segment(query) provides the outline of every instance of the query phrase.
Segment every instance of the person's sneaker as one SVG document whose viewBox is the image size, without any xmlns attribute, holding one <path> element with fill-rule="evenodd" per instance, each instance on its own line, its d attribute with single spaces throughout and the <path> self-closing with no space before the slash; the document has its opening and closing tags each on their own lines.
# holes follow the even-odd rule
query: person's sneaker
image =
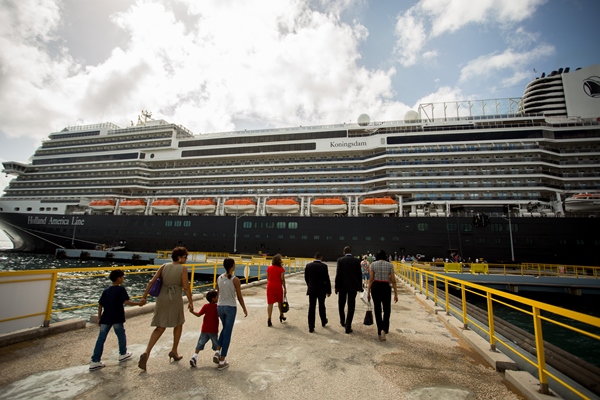
<svg viewBox="0 0 600 400">
<path fill-rule="evenodd" d="M 105 365 L 101 362 L 92 362 L 94 361 L 90 362 L 89 370 L 92 371 L 98 370 L 105 367 Z"/>
<path fill-rule="evenodd" d="M 131 357 L 132 359 L 133 354 L 132 352 L 128 352 L 124 354 L 119 356 L 118 360 L 119 362 L 123 362 L 129 360 Z"/>
<path fill-rule="evenodd" d="M 213 363 L 214 363 L 218 364 L 220 360 L 220 354 L 218 351 L 214 353 L 213 358 Z"/>
<path fill-rule="evenodd" d="M 382 332 L 380 338 L 381 341 L 386 341 L 386 333 L 384 332 Z"/>
<path fill-rule="evenodd" d="M 226 361 L 222 362 L 224 363 L 219 363 L 218 367 L 216 368 L 219 370 L 223 370 L 228 368 L 229 367 L 229 363 Z"/>
<path fill-rule="evenodd" d="M 195 368 L 197 365 L 197 359 L 196 357 L 192 357 L 190 360 L 190 366 Z"/>
</svg>

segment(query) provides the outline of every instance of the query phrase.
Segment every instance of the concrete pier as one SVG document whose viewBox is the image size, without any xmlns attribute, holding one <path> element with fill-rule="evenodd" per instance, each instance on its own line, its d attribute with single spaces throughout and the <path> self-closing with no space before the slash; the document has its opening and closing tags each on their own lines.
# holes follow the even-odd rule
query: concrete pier
<svg viewBox="0 0 600 400">
<path fill-rule="evenodd" d="M 267 327 L 267 309 L 264 281 L 242 286 L 249 315 L 245 319 L 239 307 L 228 357 L 230 368 L 219 372 L 212 360 L 210 344 L 199 355 L 197 368 L 191 368 L 189 362 L 199 336 L 202 319 L 187 313 L 179 349 L 184 358 L 178 362 L 169 362 L 168 356 L 172 342 L 172 329 L 168 328 L 153 350 L 145 372 L 138 369 L 137 362 L 151 334 L 151 312 L 129 316 L 125 325 L 129 350 L 135 354 L 130 361 L 118 363 L 117 337 L 111 332 L 106 342 L 103 357 L 106 368 L 92 372 L 88 370 L 91 355 L 98 333 L 98 327 L 90 323 L 84 328 L 0 347 L 0 399 L 150 399 L 159 398 L 192 400 L 201 399 L 442 399 L 500 399 L 551 398 L 536 393 L 537 383 L 529 374 L 513 371 L 499 372 L 496 368 L 505 369 L 511 362 L 500 354 L 489 354 L 490 358 L 481 357 L 490 351 L 487 342 L 469 336 L 466 341 L 450 316 L 436 312 L 433 306 L 411 288 L 399 282 L 399 302 L 392 305 L 390 332 L 385 343 L 378 340 L 375 325 L 365 326 L 362 322 L 366 308 L 358 297 L 352 334 L 346 334 L 339 322 L 336 294 L 326 300 L 329 325 L 321 327 L 318 316 L 315 333 L 309 333 L 307 322 L 308 299 L 303 273 L 286 277 L 290 307 L 286 322 L 280 323 L 274 310 L 273 327 Z M 200 309 L 206 300 L 195 300 L 195 309 Z M 330 277 L 334 280 L 335 268 L 330 265 Z"/>
</svg>

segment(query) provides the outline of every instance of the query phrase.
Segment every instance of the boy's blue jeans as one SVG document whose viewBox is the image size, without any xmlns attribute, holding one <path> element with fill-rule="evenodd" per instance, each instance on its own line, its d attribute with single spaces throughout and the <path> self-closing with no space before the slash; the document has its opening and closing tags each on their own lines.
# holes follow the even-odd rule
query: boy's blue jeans
<svg viewBox="0 0 600 400">
<path fill-rule="evenodd" d="M 218 339 L 218 345 L 221 346 L 221 356 L 226 357 L 230 343 L 231 339 L 232 332 L 235 321 L 237 311 L 237 307 L 227 306 L 218 306 L 218 313 L 222 323 L 222 329 Z"/>
<path fill-rule="evenodd" d="M 125 330 L 123 322 L 116 324 L 101 324 L 97 340 L 91 360 L 93 362 L 100 362 L 102 355 L 105 341 L 112 326 L 113 328 L 118 340 L 119 350 L 120 355 L 126 354 L 127 350 Z"/>
</svg>

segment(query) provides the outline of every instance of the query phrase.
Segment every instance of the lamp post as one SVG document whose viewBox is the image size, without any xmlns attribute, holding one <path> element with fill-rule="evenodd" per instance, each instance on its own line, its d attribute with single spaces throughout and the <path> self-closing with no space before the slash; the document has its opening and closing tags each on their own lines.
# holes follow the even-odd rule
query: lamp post
<svg viewBox="0 0 600 400">
<path fill-rule="evenodd" d="M 238 205 L 236 205 L 235 220 L 234 239 L 234 254 L 237 253 L 237 220 L 245 216 L 247 214 L 243 214 L 238 216 Z"/>
<path fill-rule="evenodd" d="M 514 264 L 515 259 L 514 254 L 514 249 L 512 233 L 511 216 L 510 207 L 508 211 L 509 232 L 510 239 L 511 253 L 511 259 Z"/>
</svg>

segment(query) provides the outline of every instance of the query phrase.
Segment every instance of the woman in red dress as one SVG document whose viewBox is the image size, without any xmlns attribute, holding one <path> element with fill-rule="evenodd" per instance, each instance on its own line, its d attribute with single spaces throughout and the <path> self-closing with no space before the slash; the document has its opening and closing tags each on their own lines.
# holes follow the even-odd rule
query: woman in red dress
<svg viewBox="0 0 600 400">
<path fill-rule="evenodd" d="M 285 280 L 285 270 L 283 267 L 282 258 L 279 253 L 272 258 L 272 265 L 267 268 L 267 280 L 266 291 L 268 307 L 268 327 L 272 326 L 271 318 L 273 309 L 273 304 L 277 303 L 279 308 L 280 316 L 279 318 L 281 323 L 286 320 L 282 308 L 282 303 L 287 292 Z"/>
</svg>

